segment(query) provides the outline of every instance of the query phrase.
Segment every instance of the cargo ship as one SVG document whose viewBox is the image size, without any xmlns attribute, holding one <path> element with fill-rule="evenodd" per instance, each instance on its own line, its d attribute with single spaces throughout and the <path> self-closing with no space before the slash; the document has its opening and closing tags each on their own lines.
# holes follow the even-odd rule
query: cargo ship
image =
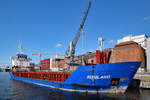
<svg viewBox="0 0 150 100">
<path fill-rule="evenodd" d="M 131 61 L 125 62 L 109 63 L 108 60 L 108 55 L 107 53 L 103 51 L 97 50 L 95 53 L 96 59 L 96 63 L 94 63 L 91 59 L 91 63 L 89 63 L 89 62 L 82 66 L 78 66 L 76 69 L 68 70 L 53 70 L 53 66 L 57 64 L 51 63 L 56 61 L 54 60 L 59 60 L 57 59 L 56 58 L 52 60 L 48 59 L 42 60 L 40 66 L 40 70 L 35 70 L 33 65 L 35 64 L 30 63 L 31 59 L 21 51 L 18 52 L 16 56 L 12 57 L 11 56 L 12 62 L 12 72 L 10 72 L 10 75 L 13 80 L 17 80 L 25 82 L 39 85 L 58 89 L 66 91 L 82 92 L 97 93 L 102 93 L 100 92 L 107 93 L 124 93 L 128 87 L 129 84 L 132 79 L 140 66 L 141 66 L 141 62 L 139 61 Z M 61 66 L 67 66 L 63 64 L 62 64 Z M 138 49 L 138 45 L 136 48 L 133 49 Z M 127 47 L 129 48 L 129 44 Z M 124 58 L 119 58 L 122 59 Z"/>
<path fill-rule="evenodd" d="M 77 35 L 69 45 L 67 50 L 65 54 L 65 56 L 58 56 L 53 59 L 48 59 L 42 60 L 40 61 L 40 65 L 38 70 L 36 69 L 35 71 L 35 66 L 32 62 L 30 64 L 31 58 L 24 54 L 21 44 L 19 47 L 19 51 L 18 51 L 16 56 L 12 57 L 11 56 L 12 64 L 12 72 L 10 72 L 10 75 L 13 80 L 17 80 L 25 82 L 44 86 L 58 89 L 66 91 L 82 92 L 97 93 L 124 93 L 130 83 L 136 72 L 141 65 L 141 61 L 134 59 L 135 60 L 130 59 L 134 56 L 125 56 L 129 54 L 135 54 L 133 53 L 135 52 L 126 54 L 127 53 L 122 52 L 116 53 L 119 49 L 109 50 L 98 50 L 95 52 L 90 52 L 87 54 L 85 54 L 77 56 L 74 55 L 77 42 L 78 42 L 80 35 L 83 30 L 83 26 L 88 13 L 89 9 L 91 5 L 91 2 L 89 2 L 80 25 L 79 28 Z M 141 50 L 139 46 L 135 45 L 134 45 L 133 49 L 136 49 Z M 125 50 L 128 52 L 132 49 L 128 46 Z M 119 56 L 119 53 L 124 53 L 124 57 Z M 128 58 L 129 61 L 123 60 L 123 58 Z M 118 55 L 119 59 L 115 62 L 114 62 L 117 57 Z M 102 40 L 101 38 L 100 43 L 102 46 Z M 113 57 L 110 57 L 110 55 L 113 55 Z M 130 49 L 127 51 L 128 47 Z M 109 59 L 111 58 L 115 58 L 115 59 Z M 120 50 L 124 50 L 125 49 L 120 49 Z M 41 56 L 41 53 L 38 54 Z M 137 46 L 136 48 L 134 47 Z"/>
<path fill-rule="evenodd" d="M 96 93 L 101 92 L 106 93 L 104 92 L 111 93 L 124 93 L 133 77 L 140 65 L 140 62 L 123 62 L 121 63 L 101 64 L 95 65 L 81 66 L 77 68 L 74 72 L 10 72 L 10 75 L 12 79 L 35 84 L 53 88 L 59 89 L 67 91 L 89 92 Z"/>
</svg>

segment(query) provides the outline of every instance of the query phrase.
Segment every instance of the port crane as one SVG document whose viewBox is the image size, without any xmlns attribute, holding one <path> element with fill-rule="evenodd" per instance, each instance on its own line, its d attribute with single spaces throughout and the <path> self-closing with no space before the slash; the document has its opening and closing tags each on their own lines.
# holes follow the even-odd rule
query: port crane
<svg viewBox="0 0 150 100">
<path fill-rule="evenodd" d="M 77 34 L 73 40 L 74 41 L 71 41 L 66 52 L 65 53 L 65 57 L 71 58 L 70 59 L 70 60 L 68 64 L 71 66 L 73 65 L 74 61 L 74 56 L 77 43 L 80 37 L 81 32 L 83 32 L 83 27 L 87 17 L 91 4 L 90 0 L 88 3 L 88 4 L 87 8 L 86 8 L 81 22 L 79 26 Z"/>
<path fill-rule="evenodd" d="M 39 55 L 40 57 L 40 62 L 42 59 L 42 55 L 56 55 L 54 56 L 59 55 L 65 54 L 62 52 L 41 52 L 41 49 L 39 53 L 32 53 L 32 55 Z"/>
</svg>

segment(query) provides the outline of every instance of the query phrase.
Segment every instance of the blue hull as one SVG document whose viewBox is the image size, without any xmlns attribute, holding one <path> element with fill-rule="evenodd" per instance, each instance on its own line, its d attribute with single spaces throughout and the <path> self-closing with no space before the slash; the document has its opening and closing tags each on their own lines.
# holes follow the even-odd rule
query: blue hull
<svg viewBox="0 0 150 100">
<path fill-rule="evenodd" d="M 64 83 L 59 82 L 55 82 L 43 80 L 27 78 L 19 77 L 14 76 L 10 71 L 10 74 L 11 78 L 15 80 L 23 81 L 24 82 L 36 84 L 53 88 L 55 88 L 68 91 L 72 91 L 87 92 L 91 92 L 95 93 L 100 92 L 119 93 L 124 93 L 126 90 L 130 82 L 135 74 L 141 63 L 139 62 L 123 62 L 121 63 L 103 64 L 98 65 L 94 65 L 82 66 L 78 67 Z"/>
</svg>

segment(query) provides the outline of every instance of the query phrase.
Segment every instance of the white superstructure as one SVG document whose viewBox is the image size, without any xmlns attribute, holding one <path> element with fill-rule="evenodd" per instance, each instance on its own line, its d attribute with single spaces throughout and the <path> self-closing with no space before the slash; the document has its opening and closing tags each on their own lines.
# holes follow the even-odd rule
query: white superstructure
<svg viewBox="0 0 150 100">
<path fill-rule="evenodd" d="M 32 67 L 30 65 L 30 61 L 33 59 L 29 58 L 28 57 L 28 56 L 24 54 L 22 47 L 22 46 L 20 43 L 18 46 L 18 51 L 16 56 L 11 57 L 12 65 L 12 67 L 18 68 L 20 70 L 25 70 L 30 67 Z"/>
<path fill-rule="evenodd" d="M 17 54 L 17 56 L 15 56 L 11 57 L 12 62 L 12 66 L 25 67 L 29 67 L 30 65 L 31 58 L 28 58 L 27 55 L 23 54 Z"/>
<path fill-rule="evenodd" d="M 131 36 L 133 35 L 126 36 L 121 39 L 117 41 L 117 44 L 124 42 L 131 41 L 133 41 L 139 44 L 141 44 L 141 45 L 145 50 L 146 48 L 146 42 L 147 36 L 143 34 L 144 35 Z"/>
</svg>

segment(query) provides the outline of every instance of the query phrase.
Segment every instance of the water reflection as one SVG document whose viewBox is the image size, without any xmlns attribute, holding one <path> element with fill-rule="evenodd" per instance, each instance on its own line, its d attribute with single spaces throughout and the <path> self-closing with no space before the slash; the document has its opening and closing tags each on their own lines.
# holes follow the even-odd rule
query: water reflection
<svg viewBox="0 0 150 100">
<path fill-rule="evenodd" d="M 55 89 L 51 88 L 50 88 L 39 86 L 32 84 L 33 85 L 26 83 L 17 81 L 13 81 L 12 84 L 12 89 L 14 93 L 13 95 L 15 95 L 15 96 L 11 98 L 17 100 L 21 99 L 26 100 L 102 100 L 100 99 L 107 100 L 126 100 L 124 94 L 116 95 L 118 94 L 92 94 L 84 93 L 72 92 L 68 92 Z M 119 96 L 122 95 L 124 96 Z"/>
</svg>

